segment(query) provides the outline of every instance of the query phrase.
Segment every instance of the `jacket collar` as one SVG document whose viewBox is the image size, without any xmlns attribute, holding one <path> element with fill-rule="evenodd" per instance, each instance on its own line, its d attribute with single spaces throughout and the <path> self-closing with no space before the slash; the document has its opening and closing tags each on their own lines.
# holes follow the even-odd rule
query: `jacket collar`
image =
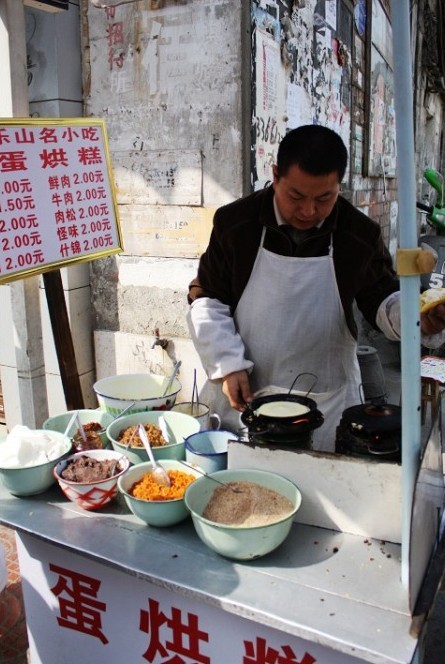
<svg viewBox="0 0 445 664">
<path fill-rule="evenodd" d="M 280 228 L 277 222 L 274 210 L 273 200 L 274 196 L 274 190 L 272 185 L 262 190 L 263 196 L 263 201 L 258 220 L 260 224 L 276 230 Z M 339 211 L 342 205 L 343 198 L 339 196 L 335 205 L 330 215 L 325 220 L 321 228 L 316 230 L 320 237 L 321 235 L 330 234 L 336 230 Z"/>
</svg>

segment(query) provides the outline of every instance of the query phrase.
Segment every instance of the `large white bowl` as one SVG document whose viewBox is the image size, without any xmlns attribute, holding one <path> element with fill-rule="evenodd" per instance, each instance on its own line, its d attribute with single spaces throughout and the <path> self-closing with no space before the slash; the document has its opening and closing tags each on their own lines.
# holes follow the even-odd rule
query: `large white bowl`
<svg viewBox="0 0 445 664">
<path fill-rule="evenodd" d="M 134 401 L 134 406 L 127 412 L 131 413 L 155 410 L 169 410 L 175 402 L 177 395 L 181 389 L 181 383 L 175 378 L 167 395 L 162 396 L 168 381 L 168 376 L 149 374 L 137 373 L 116 375 L 103 378 L 94 383 L 93 388 L 101 408 L 114 415 L 117 415 Z"/>
<path fill-rule="evenodd" d="M 186 490 L 184 499 L 186 507 L 190 510 L 194 526 L 197 534 L 204 544 L 219 554 L 230 559 L 251 560 L 263 556 L 277 548 L 286 538 L 291 530 L 293 518 L 301 504 L 301 494 L 299 490 L 292 482 L 278 474 L 266 471 L 250 469 L 234 469 L 215 472 L 208 477 L 202 477 L 196 480 Z M 293 506 L 292 512 L 280 521 L 263 526 L 248 527 L 240 525 L 227 525 L 214 522 L 206 519 L 202 515 L 217 485 L 211 478 L 211 476 L 225 483 L 233 481 L 244 481 L 253 482 L 278 492 L 290 500 Z"/>
<path fill-rule="evenodd" d="M 133 465 L 148 461 L 148 455 L 144 447 L 131 447 L 127 449 L 125 445 L 118 440 L 120 432 L 134 425 L 151 423 L 158 426 L 160 417 L 163 416 L 169 433 L 169 444 L 161 447 L 152 447 L 153 454 L 155 459 L 185 459 L 185 438 L 200 431 L 200 422 L 195 417 L 172 411 L 150 411 L 123 416 L 117 419 L 108 426 L 107 435 L 113 448 L 128 457 Z"/>
<path fill-rule="evenodd" d="M 130 463 L 128 459 L 113 450 L 101 449 L 85 450 L 69 456 L 58 463 L 53 469 L 54 478 L 56 479 L 65 496 L 74 503 L 85 510 L 95 510 L 100 508 L 112 501 L 117 496 L 117 483 L 119 478 L 128 470 Z M 86 456 L 100 461 L 113 459 L 118 463 L 116 471 L 112 478 L 91 482 L 74 482 L 63 478 L 61 474 L 71 460 L 81 456 Z"/>
<path fill-rule="evenodd" d="M 151 462 L 144 462 L 132 467 L 122 476 L 118 479 L 118 489 L 123 495 L 127 505 L 134 515 L 146 523 L 151 526 L 164 527 L 171 526 L 181 522 L 189 516 L 189 512 L 184 503 L 184 498 L 172 500 L 164 500 L 150 501 L 137 498 L 130 494 L 131 487 L 145 475 L 153 470 Z M 195 477 L 202 477 L 202 471 L 200 472 L 194 468 L 188 467 L 176 460 L 164 460 L 161 462 L 165 470 L 179 470 Z"/>
<path fill-rule="evenodd" d="M 71 453 L 72 447 L 71 440 L 58 431 L 40 430 L 45 434 L 58 441 L 64 441 L 64 450 L 61 455 L 45 463 L 29 467 L 13 468 L 0 467 L 0 475 L 7 490 L 12 494 L 18 496 L 30 496 L 42 493 L 49 489 L 55 482 L 53 470 L 60 460 Z"/>
</svg>

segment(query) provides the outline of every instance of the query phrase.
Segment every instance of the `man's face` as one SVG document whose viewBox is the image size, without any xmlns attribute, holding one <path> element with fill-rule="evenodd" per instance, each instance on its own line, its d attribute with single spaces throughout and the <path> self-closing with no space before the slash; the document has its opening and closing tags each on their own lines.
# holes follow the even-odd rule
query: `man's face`
<svg viewBox="0 0 445 664">
<path fill-rule="evenodd" d="M 313 228 L 326 218 L 332 210 L 339 194 L 340 186 L 337 172 L 333 172 L 326 175 L 313 176 L 300 169 L 297 165 L 292 165 L 284 176 L 278 177 L 275 165 L 273 172 L 274 176 L 273 185 L 277 205 L 284 222 L 300 230 L 307 230 Z"/>
</svg>

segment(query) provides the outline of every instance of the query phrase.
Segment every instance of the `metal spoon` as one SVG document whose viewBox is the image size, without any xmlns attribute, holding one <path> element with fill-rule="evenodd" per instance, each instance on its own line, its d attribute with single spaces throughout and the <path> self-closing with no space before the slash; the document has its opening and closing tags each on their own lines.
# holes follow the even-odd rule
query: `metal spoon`
<svg viewBox="0 0 445 664">
<path fill-rule="evenodd" d="M 197 466 L 191 465 L 181 460 L 177 460 L 182 464 L 192 470 L 194 470 L 200 473 L 204 476 L 213 481 L 231 490 L 235 493 L 244 493 L 244 490 L 234 487 L 227 483 L 221 481 L 210 475 L 203 470 Z"/>
<path fill-rule="evenodd" d="M 171 486 L 171 482 L 167 472 L 155 459 L 153 454 L 147 434 L 143 425 L 141 423 L 138 427 L 138 433 L 143 443 L 152 464 L 153 468 L 152 472 L 153 478 L 157 484 L 164 486 Z"/>
<path fill-rule="evenodd" d="M 168 380 L 165 388 L 163 392 L 162 397 L 165 397 L 168 393 L 168 392 L 172 385 L 173 381 L 175 377 L 178 372 L 182 362 L 180 361 L 181 360 L 177 361 L 173 368 L 170 376 Z"/>
<path fill-rule="evenodd" d="M 113 418 L 109 424 L 110 424 L 121 417 L 126 413 L 134 406 L 136 402 L 134 401 L 127 406 L 119 413 L 113 417 Z M 108 427 L 108 424 L 107 427 L 103 428 L 98 431 L 97 430 L 98 435 L 105 433 Z"/>
<path fill-rule="evenodd" d="M 130 447 L 134 437 L 135 437 L 136 432 L 136 428 L 132 433 L 128 441 L 125 445 L 124 450 L 124 452 L 116 459 L 113 467 L 111 473 L 112 477 L 114 475 L 117 467 L 120 462 L 127 459 L 127 454 L 126 456 L 125 452 L 127 452 Z"/>
</svg>

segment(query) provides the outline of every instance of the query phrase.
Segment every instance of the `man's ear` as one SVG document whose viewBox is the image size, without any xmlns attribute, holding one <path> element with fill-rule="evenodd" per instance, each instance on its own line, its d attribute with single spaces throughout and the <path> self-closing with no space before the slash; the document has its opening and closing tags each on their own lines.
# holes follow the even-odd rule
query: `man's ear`
<svg viewBox="0 0 445 664">
<path fill-rule="evenodd" d="M 273 184 L 275 184 L 278 182 L 279 178 L 277 165 L 275 163 L 272 167 L 273 177 Z"/>
</svg>

